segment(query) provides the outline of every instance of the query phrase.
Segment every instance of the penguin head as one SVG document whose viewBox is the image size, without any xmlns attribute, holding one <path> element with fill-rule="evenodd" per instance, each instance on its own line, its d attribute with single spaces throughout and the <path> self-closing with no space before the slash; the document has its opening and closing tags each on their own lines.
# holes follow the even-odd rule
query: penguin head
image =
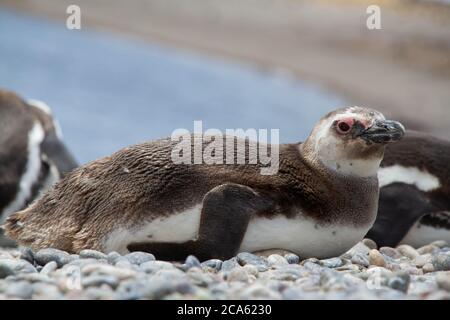
<svg viewBox="0 0 450 320">
<path fill-rule="evenodd" d="M 40 123 L 44 131 L 44 138 L 41 144 L 41 156 L 43 161 L 48 163 L 51 166 L 55 166 L 60 176 L 62 176 L 78 166 L 73 156 L 62 141 L 62 133 L 58 121 L 55 119 L 49 106 L 43 102 L 38 100 L 29 100 L 25 102 L 29 107 L 33 118 Z"/>
<path fill-rule="evenodd" d="M 384 154 L 385 145 L 400 140 L 406 131 L 402 124 L 396 121 L 387 120 L 382 113 L 372 109 L 360 107 L 347 107 L 330 113 L 323 117 L 315 127 L 307 140 L 302 146 L 303 153 L 310 159 L 317 162 L 317 161 L 329 168 L 339 173 L 352 175 L 362 177 L 367 177 L 376 176 L 380 164 L 383 158 Z"/>
</svg>

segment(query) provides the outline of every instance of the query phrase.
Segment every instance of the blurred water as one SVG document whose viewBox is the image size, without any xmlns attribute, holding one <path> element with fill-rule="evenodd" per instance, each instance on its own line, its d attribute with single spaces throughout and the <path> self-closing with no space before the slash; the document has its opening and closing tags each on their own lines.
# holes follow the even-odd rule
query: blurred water
<svg viewBox="0 0 450 320">
<path fill-rule="evenodd" d="M 24 97 L 43 100 L 52 107 L 61 124 L 66 142 L 80 162 L 86 162 L 111 153 L 127 145 L 169 135 L 175 128 L 185 128 L 193 131 L 193 120 L 203 120 L 204 130 L 208 128 L 279 128 L 281 142 L 301 141 L 307 136 L 315 122 L 328 111 L 345 104 L 343 100 L 331 94 L 282 74 L 264 73 L 250 67 L 221 60 L 213 59 L 162 47 L 115 37 L 105 33 L 67 30 L 63 24 L 56 24 L 11 12 L 0 7 L 0 86 L 17 92 Z"/>
</svg>

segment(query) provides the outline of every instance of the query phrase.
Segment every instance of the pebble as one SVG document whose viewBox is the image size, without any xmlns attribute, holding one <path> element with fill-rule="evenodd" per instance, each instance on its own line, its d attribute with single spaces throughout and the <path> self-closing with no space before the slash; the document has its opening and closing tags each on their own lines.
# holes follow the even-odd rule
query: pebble
<svg viewBox="0 0 450 320">
<path fill-rule="evenodd" d="M 320 261 L 320 265 L 321 265 L 328 268 L 336 268 L 340 267 L 344 264 L 342 259 L 341 259 L 337 257 L 335 258 L 331 258 L 323 260 Z"/>
<path fill-rule="evenodd" d="M 141 264 L 140 266 L 140 270 L 146 273 L 155 273 L 161 270 L 174 269 L 175 267 L 170 262 L 155 260 L 157 261 L 149 261 Z"/>
<path fill-rule="evenodd" d="M 430 273 L 435 271 L 435 269 L 432 263 L 426 263 L 422 268 L 423 272 L 426 273 Z"/>
<path fill-rule="evenodd" d="M 396 248 L 398 252 L 399 252 L 404 256 L 412 260 L 416 258 L 419 254 L 414 248 L 408 245 L 401 245 Z"/>
<path fill-rule="evenodd" d="M 446 271 L 450 270 L 450 254 L 438 254 L 432 257 L 432 264 L 434 268 L 435 271 Z"/>
<path fill-rule="evenodd" d="M 87 258 L 97 259 L 98 260 L 103 259 L 107 260 L 108 256 L 105 254 L 101 252 L 95 250 L 85 249 L 86 250 L 82 250 L 79 254 L 79 257 L 82 258 L 86 259 Z"/>
<path fill-rule="evenodd" d="M 248 282 L 249 280 L 249 276 L 247 272 L 242 267 L 240 268 L 235 268 L 232 270 L 230 272 L 227 277 L 227 281 L 235 281 Z"/>
<path fill-rule="evenodd" d="M 22 299 L 29 299 L 32 297 L 33 291 L 31 284 L 25 281 L 20 281 L 13 283 L 9 284 L 6 288 L 5 293 L 7 296 Z"/>
<path fill-rule="evenodd" d="M 289 264 L 286 258 L 280 255 L 276 254 L 271 254 L 271 255 L 267 257 L 267 262 L 270 267 L 276 267 L 280 266 L 287 265 Z"/>
<path fill-rule="evenodd" d="M 230 271 L 237 267 L 240 267 L 239 262 L 238 264 L 237 259 L 238 258 L 234 257 L 230 259 L 222 262 L 221 271 L 224 272 Z"/>
<path fill-rule="evenodd" d="M 387 256 L 394 259 L 398 259 L 402 257 L 401 253 L 396 250 L 396 249 L 389 247 L 381 247 L 379 250 L 379 252 L 386 256 Z"/>
<path fill-rule="evenodd" d="M 268 269 L 268 264 L 265 259 L 256 255 L 250 253 L 242 252 L 244 253 L 239 253 L 237 256 L 237 262 L 242 266 L 249 264 L 254 265 L 260 272 L 267 271 Z"/>
<path fill-rule="evenodd" d="M 369 264 L 381 267 L 384 267 L 386 264 L 385 260 L 383 256 L 378 250 L 374 249 L 372 249 L 369 253 Z"/>
<path fill-rule="evenodd" d="M 388 286 L 393 289 L 401 291 L 406 293 L 410 284 L 411 277 L 410 277 L 409 273 L 403 272 L 399 272 L 391 278 L 390 278 L 388 282 Z"/>
<path fill-rule="evenodd" d="M 91 287 L 100 287 L 100 286 L 105 284 L 114 289 L 117 287 L 120 281 L 117 277 L 110 275 L 92 275 L 87 277 L 83 277 L 81 283 L 84 288 Z"/>
<path fill-rule="evenodd" d="M 414 264 L 417 265 L 415 266 L 421 268 L 426 264 L 429 262 L 431 256 L 429 255 L 419 255 L 421 256 L 417 256 L 414 260 Z"/>
<path fill-rule="evenodd" d="M 124 258 L 120 254 L 114 251 L 109 253 L 108 252 L 107 258 L 107 262 L 113 265 L 114 265 L 118 260 Z"/>
<path fill-rule="evenodd" d="M 284 255 L 284 256 L 290 265 L 291 264 L 298 264 L 300 261 L 300 259 L 298 255 L 291 253 L 289 254 Z"/>
<path fill-rule="evenodd" d="M 23 273 L 30 273 L 37 272 L 37 271 L 29 262 L 25 260 L 5 259 L 0 259 L 0 279 L 2 279 L 20 272 Z"/>
<path fill-rule="evenodd" d="M 351 261 L 353 263 L 364 267 L 368 267 L 370 265 L 368 257 L 365 255 L 359 254 L 361 253 L 356 253 L 356 254 L 352 256 Z"/>
<path fill-rule="evenodd" d="M 32 249 L 25 247 L 26 248 L 22 248 L 20 252 L 20 259 L 26 260 L 32 264 L 34 263 L 34 253 Z"/>
<path fill-rule="evenodd" d="M 68 263 L 72 261 L 72 259 L 69 254 L 63 251 L 57 249 L 49 248 L 48 249 L 44 249 L 40 250 L 35 254 L 34 258 L 36 262 L 42 266 L 46 265 L 47 263 L 51 261 L 55 261 L 57 263 L 58 267 L 61 267 Z"/>
<path fill-rule="evenodd" d="M 189 255 L 186 259 L 185 261 L 185 265 L 187 269 L 194 268 L 201 268 L 201 264 L 199 260 L 194 256 L 193 255 Z"/>
<path fill-rule="evenodd" d="M 436 275 L 436 282 L 439 288 L 450 292 L 450 272 L 441 272 Z"/>
<path fill-rule="evenodd" d="M 440 240 L 442 241 L 435 241 L 430 244 L 434 246 L 435 246 L 439 248 L 450 247 L 449 243 L 446 242 L 446 241 Z"/>
<path fill-rule="evenodd" d="M 273 250 L 266 258 L 245 252 L 225 261 L 213 259 L 201 263 L 193 255 L 182 262 L 171 262 L 156 260 L 150 253 L 136 252 L 125 255 L 114 252 L 106 254 L 93 250 L 84 250 L 77 255 L 51 249 L 34 252 L 30 250 L 0 249 L 0 299 L 208 299 L 343 299 L 450 299 L 448 262 L 450 255 L 450 249 L 446 243 L 434 243 L 415 250 L 407 246 L 401 246 L 397 249 L 386 247 L 378 249 L 370 240 L 363 240 L 343 255 L 326 259 L 309 258 L 301 262 L 296 254 Z"/>
<path fill-rule="evenodd" d="M 366 238 L 362 240 L 362 243 L 370 249 L 378 249 L 378 247 L 376 243 L 372 240 L 368 238 Z"/>
<path fill-rule="evenodd" d="M 127 254 L 123 257 L 128 260 L 131 264 L 139 265 L 146 262 L 153 261 L 155 260 L 155 256 L 152 254 L 144 252 L 136 252 L 138 251 Z"/>
<path fill-rule="evenodd" d="M 426 254 L 430 254 L 439 250 L 439 247 L 435 246 L 436 245 L 429 244 L 417 249 L 417 252 L 421 255 Z"/>
<path fill-rule="evenodd" d="M 221 270 L 222 266 L 222 261 L 218 259 L 211 259 L 206 261 L 205 260 L 202 264 L 201 262 L 201 267 L 203 268 L 207 267 L 213 269 L 217 271 Z"/>
<path fill-rule="evenodd" d="M 84 266 L 81 270 L 82 274 L 87 275 L 94 274 L 92 273 L 100 274 L 111 275 L 116 277 L 122 280 L 125 279 L 131 278 L 135 276 L 136 276 L 136 272 L 132 270 L 121 268 L 116 267 L 108 265 L 102 264 L 96 263 L 98 264 L 91 264 Z"/>
<path fill-rule="evenodd" d="M 52 272 L 56 270 L 58 267 L 57 263 L 54 261 L 50 261 L 41 269 L 40 274 L 47 275 L 48 275 Z"/>
</svg>

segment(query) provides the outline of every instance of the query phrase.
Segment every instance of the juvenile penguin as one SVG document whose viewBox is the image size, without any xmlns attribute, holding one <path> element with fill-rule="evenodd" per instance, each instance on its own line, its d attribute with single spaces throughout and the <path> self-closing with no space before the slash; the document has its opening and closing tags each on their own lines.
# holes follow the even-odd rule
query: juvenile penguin
<svg viewBox="0 0 450 320">
<path fill-rule="evenodd" d="M 378 245 L 394 247 L 402 242 L 417 247 L 425 245 L 437 240 L 445 240 L 450 244 L 450 142 L 436 138 L 426 134 L 412 131 L 408 131 L 402 141 L 394 145 L 387 147 L 384 159 L 378 174 L 380 186 L 380 198 L 378 215 L 375 224 L 366 237 L 375 240 Z"/>
<path fill-rule="evenodd" d="M 61 140 L 60 128 L 52 115 L 50 109 L 45 103 L 35 100 L 25 101 L 12 92 L 0 90 L 0 220 L 2 224 L 8 215 L 24 208 L 42 192 L 46 190 L 64 174 L 77 166 L 76 162 Z"/>
<path fill-rule="evenodd" d="M 305 143 L 279 145 L 279 171 L 272 175 L 260 175 L 261 164 L 174 164 L 170 154 L 179 141 L 162 139 L 125 148 L 107 157 L 80 167 L 71 172 L 38 201 L 26 209 L 9 216 L 5 226 L 7 234 L 21 243 L 35 249 L 53 247 L 72 252 L 90 248 L 106 252 L 146 251 L 155 254 L 159 259 L 180 260 L 192 253 L 202 260 L 212 258 L 226 259 L 242 251 L 251 252 L 268 249 L 283 249 L 295 252 L 303 257 L 327 257 L 341 254 L 362 239 L 374 222 L 378 203 L 378 185 L 377 172 L 387 143 L 399 140 L 405 131 L 400 123 L 386 120 L 382 114 L 374 110 L 358 107 L 348 107 L 328 114 L 317 124 Z M 234 144 L 243 143 L 248 145 L 248 141 L 233 138 Z M 246 155 L 248 160 L 251 151 L 247 148 Z M 204 142 L 205 151 L 208 143 Z"/>
</svg>

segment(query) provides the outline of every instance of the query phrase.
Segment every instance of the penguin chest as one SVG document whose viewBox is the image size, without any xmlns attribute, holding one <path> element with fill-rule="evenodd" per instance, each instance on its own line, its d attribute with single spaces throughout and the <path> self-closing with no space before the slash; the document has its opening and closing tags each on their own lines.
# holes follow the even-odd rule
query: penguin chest
<svg viewBox="0 0 450 320">
<path fill-rule="evenodd" d="M 295 253 L 304 258 L 312 257 L 323 258 L 335 256 L 342 254 L 355 245 L 358 241 L 362 240 L 370 227 L 354 227 L 338 225 L 334 226 L 321 226 L 310 219 L 302 218 L 297 218 L 289 219 L 283 216 L 279 216 L 272 219 L 262 218 L 254 218 L 250 222 L 240 248 L 239 251 L 253 252 L 262 250 L 275 249 L 284 249 Z"/>
</svg>

